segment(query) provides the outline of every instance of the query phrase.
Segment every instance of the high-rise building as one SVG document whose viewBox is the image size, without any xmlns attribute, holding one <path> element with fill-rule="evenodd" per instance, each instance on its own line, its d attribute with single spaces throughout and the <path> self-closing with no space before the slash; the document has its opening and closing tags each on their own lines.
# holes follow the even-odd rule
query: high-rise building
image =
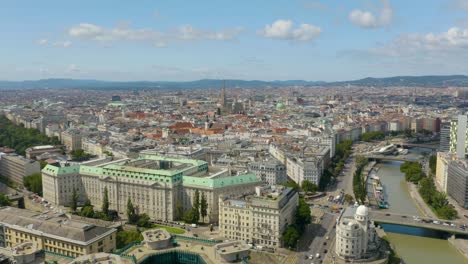
<svg viewBox="0 0 468 264">
<path fill-rule="evenodd" d="M 439 146 L 440 151 L 445 152 L 451 151 L 450 150 L 450 123 L 445 123 L 441 126 L 440 135 L 440 148 Z"/>
<path fill-rule="evenodd" d="M 468 208 L 468 163 L 466 159 L 454 160 L 448 163 L 447 184 L 447 194 L 453 198 L 459 205 L 465 208 Z"/>
<path fill-rule="evenodd" d="M 458 115 L 457 119 L 453 119 L 451 122 L 450 135 L 450 152 L 454 153 L 460 158 L 464 158 L 468 153 L 468 115 Z"/>
</svg>

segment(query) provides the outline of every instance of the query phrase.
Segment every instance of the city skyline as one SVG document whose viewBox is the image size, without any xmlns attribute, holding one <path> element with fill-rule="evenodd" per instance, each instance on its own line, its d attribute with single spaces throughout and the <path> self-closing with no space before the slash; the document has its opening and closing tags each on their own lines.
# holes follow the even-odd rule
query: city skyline
<svg viewBox="0 0 468 264">
<path fill-rule="evenodd" d="M 366 77 L 383 77 L 399 75 L 436 75 L 463 74 L 467 61 L 463 52 L 468 45 L 468 1 L 462 0 L 444 1 L 364 1 L 281 1 L 273 3 L 259 1 L 254 5 L 244 2 L 204 1 L 194 4 L 174 1 L 158 3 L 143 0 L 138 3 L 101 1 L 97 3 L 86 1 L 63 3 L 59 1 L 43 1 L 39 3 L 28 1 L 5 2 L 0 12 L 4 35 L 3 48 L 1 52 L 0 80 L 26 80 L 52 78 L 94 79 L 117 81 L 147 80 L 152 81 L 187 81 L 207 78 L 276 80 L 299 79 L 314 81 L 336 81 L 358 79 Z"/>
</svg>

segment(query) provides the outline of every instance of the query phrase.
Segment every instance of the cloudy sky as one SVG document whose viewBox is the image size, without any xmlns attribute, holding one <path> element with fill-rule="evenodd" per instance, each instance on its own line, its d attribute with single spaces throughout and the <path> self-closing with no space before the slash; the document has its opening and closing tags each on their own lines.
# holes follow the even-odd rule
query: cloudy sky
<svg viewBox="0 0 468 264">
<path fill-rule="evenodd" d="M 291 0 L 214 0 L 210 1 L 98 0 L 28 0 L 2 0 L 0 4 L 0 80 L 16 80 L 50 78 L 79 78 L 109 80 L 168 80 L 181 81 L 205 78 L 228 78 L 274 80 L 296 79 L 329 81 L 400 75 L 468 74 L 468 0 L 321 0 L 313 1 Z"/>
</svg>

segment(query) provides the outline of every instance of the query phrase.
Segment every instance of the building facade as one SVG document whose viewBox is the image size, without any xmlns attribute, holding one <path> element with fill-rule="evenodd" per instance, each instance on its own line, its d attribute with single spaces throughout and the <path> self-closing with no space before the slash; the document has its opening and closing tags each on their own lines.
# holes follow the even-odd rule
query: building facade
<svg viewBox="0 0 468 264">
<path fill-rule="evenodd" d="M 250 195 L 239 198 L 228 198 L 220 197 L 219 202 L 219 222 L 220 234 L 224 237 L 230 240 L 238 240 L 256 244 L 274 248 L 282 246 L 282 236 L 288 225 L 294 223 L 295 214 L 299 199 L 298 193 L 291 188 L 280 186 L 271 186 L 267 187 L 256 187 L 255 195 Z"/>
<path fill-rule="evenodd" d="M 271 159 L 269 160 L 249 163 L 248 167 L 249 171 L 255 174 L 261 181 L 270 185 L 275 185 L 283 183 L 288 181 L 286 167 L 282 163 L 275 159 Z"/>
<path fill-rule="evenodd" d="M 439 146 L 440 151 L 445 152 L 451 151 L 450 150 L 450 123 L 445 123 L 441 125 L 440 134 L 440 148 Z"/>
<path fill-rule="evenodd" d="M 116 229 L 97 226 L 71 220 L 64 215 L 51 212 L 45 213 L 39 213 L 27 210 L 10 207 L 2 207 L 0 210 L 0 230 L 1 234 L 4 238 L 4 247 L 13 247 L 16 245 L 27 242 L 34 242 L 38 244 L 38 249 L 73 257 L 81 256 L 99 252 L 110 252 L 116 248 Z"/>
<path fill-rule="evenodd" d="M 452 120 L 450 126 L 450 152 L 454 153 L 460 158 L 464 158 L 468 153 L 468 115 L 458 115 L 457 119 Z"/>
<path fill-rule="evenodd" d="M 379 239 L 375 231 L 375 227 L 373 222 L 370 218 L 368 208 L 363 205 L 356 207 L 349 207 L 344 210 L 337 220 L 336 229 L 335 254 L 340 258 L 346 260 L 359 260 L 369 258 L 374 254 L 373 251 L 378 248 Z"/>
<path fill-rule="evenodd" d="M 23 178 L 30 175 L 34 173 L 40 173 L 40 166 L 39 162 L 28 159 L 16 154 L 0 154 L 0 175 L 12 181 L 21 187 L 23 184 Z"/>
<path fill-rule="evenodd" d="M 141 154 L 139 158 L 131 160 L 126 159 L 91 165 L 84 164 L 75 166 L 55 167 L 50 165 L 45 167 L 42 172 L 44 198 L 56 205 L 70 205 L 74 189 L 78 193 L 80 202 L 89 199 L 96 208 L 100 209 L 103 199 L 104 188 L 108 190 L 109 208 L 118 212 L 120 216 L 125 218 L 128 198 L 135 204 L 139 213 L 146 213 L 153 219 L 173 221 L 183 216 L 177 214 L 176 206 L 183 206 L 184 212 L 193 206 L 195 192 L 205 196 L 208 205 L 206 222 L 217 222 L 218 216 L 218 196 L 223 195 L 230 195 L 253 191 L 261 183 L 254 174 L 231 176 L 221 172 L 211 173 L 205 161 L 164 157 L 147 154 Z"/>
<path fill-rule="evenodd" d="M 464 208 L 468 208 L 468 162 L 465 158 L 464 160 L 453 160 L 448 163 L 447 190 L 447 194 L 453 198 L 458 204 Z"/>
</svg>

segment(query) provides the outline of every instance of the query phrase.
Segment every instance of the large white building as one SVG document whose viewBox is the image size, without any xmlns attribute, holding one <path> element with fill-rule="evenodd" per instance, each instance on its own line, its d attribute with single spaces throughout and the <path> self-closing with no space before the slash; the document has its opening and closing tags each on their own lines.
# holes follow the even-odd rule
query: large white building
<svg viewBox="0 0 468 264">
<path fill-rule="evenodd" d="M 293 224 L 296 211 L 299 199 L 298 193 L 291 188 L 280 186 L 271 186 L 267 187 L 256 187 L 255 195 L 243 196 L 236 198 L 227 198 L 220 197 L 219 204 L 219 221 L 220 235 L 230 240 L 238 240 L 274 248 L 282 246 L 282 236 L 288 225 Z"/>
<path fill-rule="evenodd" d="M 151 218 L 172 221 L 183 216 L 178 214 L 176 208 L 182 206 L 185 211 L 192 207 L 196 191 L 205 196 L 208 204 L 208 214 L 204 221 L 214 223 L 218 221 L 218 197 L 252 193 L 255 187 L 262 184 L 253 173 L 235 176 L 230 176 L 228 170 L 209 167 L 206 161 L 164 157 L 147 154 L 141 154 L 139 158 L 131 160 L 125 159 L 102 163 L 98 162 L 90 162 L 79 165 L 59 167 L 48 165 L 42 171 L 42 177 L 44 198 L 54 204 L 66 206 L 71 204 L 72 195 L 74 189 L 78 194 L 81 203 L 88 199 L 99 210 L 102 204 L 104 189 L 107 188 L 110 204 L 109 209 L 118 211 L 121 216 L 125 218 L 128 198 L 137 206 L 139 213 L 147 213 Z"/>
<path fill-rule="evenodd" d="M 468 153 L 468 115 L 458 115 L 457 119 L 451 120 L 450 131 L 450 152 L 454 153 L 460 158 L 464 158 Z"/>
<path fill-rule="evenodd" d="M 287 175 L 286 166 L 284 165 L 276 159 L 273 158 L 268 160 L 249 163 L 248 167 L 249 171 L 255 174 L 261 180 L 266 183 L 270 185 L 275 185 L 283 183 L 288 181 Z"/>
<path fill-rule="evenodd" d="M 0 153 L 0 175 L 8 179 L 21 186 L 23 185 L 23 178 L 30 175 L 34 173 L 40 173 L 40 166 L 39 162 L 28 159 L 16 154 L 8 154 Z"/>
<path fill-rule="evenodd" d="M 323 145 L 315 145 L 317 144 L 303 146 L 300 150 L 295 151 L 288 149 L 292 147 L 287 144 L 282 145 L 274 144 L 270 144 L 269 149 L 269 153 L 285 165 L 286 164 L 287 176 L 295 182 L 301 185 L 304 180 L 308 180 L 318 186 L 323 172 L 330 162 L 330 147 Z"/>
<path fill-rule="evenodd" d="M 375 230 L 374 222 L 369 218 L 369 210 L 366 206 L 362 205 L 357 207 L 355 206 L 346 208 L 337 220 L 336 229 L 335 254 L 340 258 L 346 260 L 360 260 L 369 259 L 375 256 L 375 250 L 377 249 L 380 242 Z"/>
</svg>

